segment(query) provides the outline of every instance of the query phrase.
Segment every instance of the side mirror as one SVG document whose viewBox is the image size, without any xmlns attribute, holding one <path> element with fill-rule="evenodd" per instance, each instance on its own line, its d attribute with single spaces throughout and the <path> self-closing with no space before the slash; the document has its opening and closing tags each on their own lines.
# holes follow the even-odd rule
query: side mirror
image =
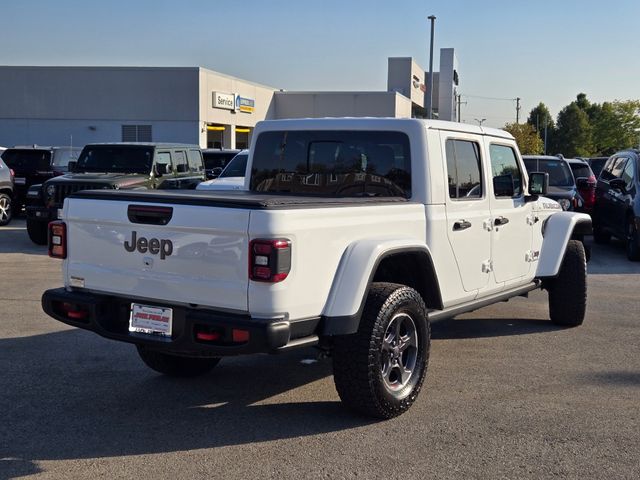
<svg viewBox="0 0 640 480">
<path fill-rule="evenodd" d="M 69 172 L 72 173 L 76 171 L 77 165 L 77 161 L 69 161 L 67 167 Z"/>
<path fill-rule="evenodd" d="M 515 189 L 513 179 L 513 177 L 510 173 L 505 175 L 500 175 L 493 177 L 493 183 L 494 195 L 500 197 L 513 197 L 515 193 Z"/>
<path fill-rule="evenodd" d="M 162 177 L 162 176 L 167 174 L 168 169 L 167 168 L 167 164 L 161 163 L 156 163 L 154 167 L 154 173 L 156 177 Z"/>
<path fill-rule="evenodd" d="M 626 191 L 626 183 L 623 179 L 619 178 L 615 178 L 609 181 L 609 186 L 613 189 L 620 192 L 625 193 Z"/>
<path fill-rule="evenodd" d="M 545 172 L 533 172 L 529 174 L 529 178 L 528 193 L 533 196 L 546 195 L 548 190 L 549 180 L 549 174 Z"/>
<path fill-rule="evenodd" d="M 213 178 L 216 178 L 222 173 L 223 169 L 222 167 L 214 167 L 212 171 Z"/>
</svg>

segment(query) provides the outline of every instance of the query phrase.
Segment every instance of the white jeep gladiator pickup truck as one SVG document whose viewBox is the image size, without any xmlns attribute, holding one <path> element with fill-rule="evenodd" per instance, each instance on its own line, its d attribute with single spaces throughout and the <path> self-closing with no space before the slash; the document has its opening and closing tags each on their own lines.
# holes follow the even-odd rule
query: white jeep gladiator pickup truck
<svg viewBox="0 0 640 480">
<path fill-rule="evenodd" d="M 513 136 L 503 131 L 443 121 L 356 118 L 265 121 L 258 124 L 252 141 L 244 192 L 178 191 L 83 191 L 66 198 L 61 221 L 50 223 L 49 254 L 63 259 L 64 288 L 45 291 L 41 305 L 52 318 L 115 340 L 134 343 L 143 361 L 151 368 L 168 375 L 191 376 L 207 373 L 224 356 L 262 352 L 271 353 L 315 345 L 332 355 L 335 384 L 340 397 L 349 408 L 374 417 L 389 418 L 405 412 L 417 398 L 426 372 L 430 347 L 430 321 L 451 317 L 540 288 L 548 290 L 550 320 L 558 325 L 577 326 L 584 321 L 586 302 L 586 258 L 581 238 L 592 230 L 590 216 L 562 211 L 557 203 L 544 197 L 548 177 L 543 173 L 527 174 Z"/>
</svg>

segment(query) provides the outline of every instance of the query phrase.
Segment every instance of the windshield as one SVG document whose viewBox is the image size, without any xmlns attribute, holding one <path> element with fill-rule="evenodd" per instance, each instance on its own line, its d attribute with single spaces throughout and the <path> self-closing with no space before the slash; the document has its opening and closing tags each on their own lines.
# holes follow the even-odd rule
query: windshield
<svg viewBox="0 0 640 480">
<path fill-rule="evenodd" d="M 98 146 L 88 146 L 83 149 L 77 164 L 76 171 L 93 172 L 118 173 L 142 173 L 146 174 L 150 173 L 153 161 L 153 147 L 143 146 L 129 146 L 102 145 Z"/>
<path fill-rule="evenodd" d="M 263 133 L 258 137 L 254 153 L 251 174 L 251 191 L 287 194 L 339 197 L 380 196 L 409 198 L 411 194 L 411 164 L 408 135 L 400 132 L 386 131 L 274 131 Z"/>
<path fill-rule="evenodd" d="M 80 152 L 80 149 L 61 148 L 54 150 L 52 166 L 67 167 L 70 160 L 76 161 Z"/>
<path fill-rule="evenodd" d="M 525 159 L 524 161 L 528 172 L 544 172 L 549 174 L 549 186 L 556 186 L 567 187 L 575 185 L 574 178 L 570 169 L 564 161 L 560 160 L 534 159 Z"/>
<path fill-rule="evenodd" d="M 50 151 L 46 150 L 22 149 L 8 149 L 2 154 L 2 158 L 8 167 L 13 169 L 17 172 L 44 170 L 50 170 L 51 155 Z"/>
<path fill-rule="evenodd" d="M 203 159 L 205 164 L 205 168 L 209 170 L 216 168 L 224 168 L 228 163 L 232 159 L 237 155 L 238 151 L 232 152 L 224 152 L 220 151 L 214 152 L 209 152 L 203 151 Z"/>
<path fill-rule="evenodd" d="M 247 162 L 248 158 L 248 154 L 239 154 L 234 157 L 223 171 L 218 178 L 233 177 L 244 177 L 245 175 Z"/>
</svg>

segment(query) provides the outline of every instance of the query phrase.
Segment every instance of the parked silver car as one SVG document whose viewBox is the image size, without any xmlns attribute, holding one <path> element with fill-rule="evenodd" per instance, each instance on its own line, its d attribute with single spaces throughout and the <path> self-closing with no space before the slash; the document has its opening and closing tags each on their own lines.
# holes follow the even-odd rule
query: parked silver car
<svg viewBox="0 0 640 480">
<path fill-rule="evenodd" d="M 12 170 L 8 168 L 6 164 L 0 158 L 0 226 L 6 225 L 12 220 L 12 204 L 14 188 L 14 176 Z"/>
</svg>

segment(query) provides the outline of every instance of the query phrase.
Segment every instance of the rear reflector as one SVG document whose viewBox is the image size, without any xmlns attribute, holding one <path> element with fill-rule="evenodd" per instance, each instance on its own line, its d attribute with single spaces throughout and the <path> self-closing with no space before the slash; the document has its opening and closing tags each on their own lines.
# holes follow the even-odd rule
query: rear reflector
<svg viewBox="0 0 640 480">
<path fill-rule="evenodd" d="M 89 311 L 83 310 L 78 306 L 74 304 L 66 302 L 62 304 L 62 310 L 67 317 L 74 320 L 85 320 L 89 315 Z"/>
<path fill-rule="evenodd" d="M 234 343 L 244 343 L 249 341 L 250 336 L 249 331 L 238 329 L 232 329 L 232 339 Z"/>
<path fill-rule="evenodd" d="M 287 239 L 255 239 L 250 242 L 249 263 L 249 279 L 256 281 L 274 283 L 280 282 L 286 279 L 291 269 L 291 242 Z"/>
<path fill-rule="evenodd" d="M 66 225 L 64 222 L 60 221 L 49 222 L 48 231 L 48 248 L 49 256 L 55 258 L 65 259 L 67 255 Z"/>
<path fill-rule="evenodd" d="M 197 332 L 196 335 L 197 340 L 204 341 L 214 341 L 219 340 L 221 336 L 220 333 L 216 332 L 207 332 L 201 331 L 203 332 Z"/>
</svg>

